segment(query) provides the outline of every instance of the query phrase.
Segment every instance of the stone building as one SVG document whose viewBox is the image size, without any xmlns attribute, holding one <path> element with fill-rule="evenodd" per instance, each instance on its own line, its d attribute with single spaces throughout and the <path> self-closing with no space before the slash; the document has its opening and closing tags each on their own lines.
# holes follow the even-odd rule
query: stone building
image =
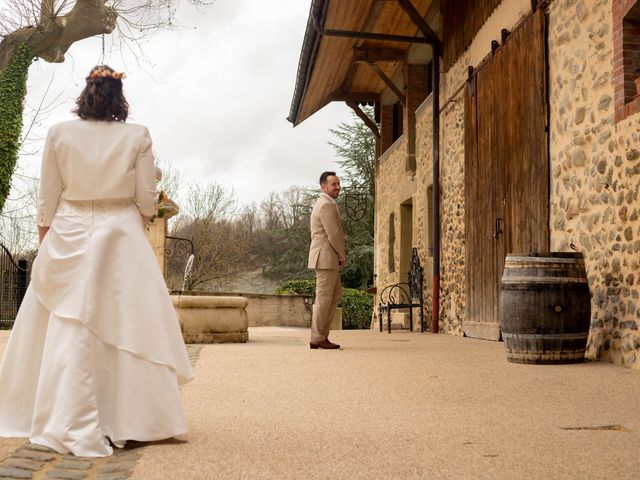
<svg viewBox="0 0 640 480">
<path fill-rule="evenodd" d="M 377 137 L 376 194 L 376 287 L 380 288 L 405 278 L 412 247 L 416 247 L 430 281 L 425 287 L 434 331 L 499 340 L 498 289 L 505 253 L 576 251 L 584 254 L 591 299 L 591 319 L 587 357 L 640 369 L 640 218 L 640 87 L 633 82 L 640 76 L 640 0 L 351 0 L 312 0 L 289 120 L 296 125 L 331 101 L 344 101 L 364 118 L 359 105 L 375 103 L 376 121 L 367 123 Z"/>
</svg>

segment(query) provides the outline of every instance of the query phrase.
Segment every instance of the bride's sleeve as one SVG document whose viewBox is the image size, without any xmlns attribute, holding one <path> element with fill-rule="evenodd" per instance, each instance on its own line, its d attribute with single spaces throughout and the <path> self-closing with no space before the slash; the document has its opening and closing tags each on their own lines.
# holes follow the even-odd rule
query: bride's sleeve
<svg viewBox="0 0 640 480">
<path fill-rule="evenodd" d="M 46 140 L 42 159 L 37 215 L 37 226 L 46 227 L 50 226 L 58 204 L 63 188 L 63 183 L 57 163 L 53 146 L 53 135 L 50 129 Z"/>
<path fill-rule="evenodd" d="M 153 216 L 157 210 L 157 205 L 158 195 L 155 178 L 155 168 L 152 149 L 152 141 L 148 129 L 145 127 L 135 165 L 135 179 L 136 183 L 135 190 L 135 202 L 141 214 L 145 216 Z"/>
</svg>

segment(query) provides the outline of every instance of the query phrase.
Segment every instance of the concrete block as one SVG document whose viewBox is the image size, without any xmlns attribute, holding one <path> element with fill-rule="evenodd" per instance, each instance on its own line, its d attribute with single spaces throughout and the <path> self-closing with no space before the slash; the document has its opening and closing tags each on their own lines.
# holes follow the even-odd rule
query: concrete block
<svg viewBox="0 0 640 480">
<path fill-rule="evenodd" d="M 244 343 L 248 341 L 248 317 L 246 309 L 249 301 L 243 297 L 209 296 L 172 296 L 173 303 L 177 313 L 185 343 Z"/>
</svg>

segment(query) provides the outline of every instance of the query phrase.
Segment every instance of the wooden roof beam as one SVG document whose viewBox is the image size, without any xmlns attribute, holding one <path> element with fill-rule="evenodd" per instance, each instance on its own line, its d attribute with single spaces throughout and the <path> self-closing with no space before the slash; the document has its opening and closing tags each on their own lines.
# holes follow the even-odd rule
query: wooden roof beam
<svg viewBox="0 0 640 480">
<path fill-rule="evenodd" d="M 405 95 L 396 85 L 391 78 L 389 78 L 379 66 L 375 63 L 367 63 L 378 75 L 392 92 L 393 92 L 403 105 L 405 105 Z"/>
<path fill-rule="evenodd" d="M 340 90 L 344 92 L 348 92 L 351 90 L 354 78 L 355 78 L 358 68 L 359 63 L 351 63 L 348 70 L 344 80 L 340 88 Z"/>
<path fill-rule="evenodd" d="M 384 34 L 365 32 L 325 29 L 321 24 L 317 16 L 312 14 L 311 15 L 312 25 L 318 34 L 324 36 L 328 36 L 348 38 L 354 38 L 366 40 L 377 40 L 394 42 L 413 43 L 420 43 L 431 44 L 432 41 L 424 37 L 419 37 L 399 35 Z"/>
<path fill-rule="evenodd" d="M 376 138 L 380 138 L 380 133 L 378 128 L 375 122 L 361 109 L 356 101 L 349 100 L 345 102 L 366 125 L 372 131 Z"/>
<path fill-rule="evenodd" d="M 427 40 L 430 45 L 439 52 L 442 52 L 442 42 L 420 13 L 415 8 L 411 0 L 397 0 L 398 3 L 411 19 L 413 23 L 417 26 Z"/>
<path fill-rule="evenodd" d="M 371 63 L 381 61 L 398 62 L 403 61 L 406 57 L 406 53 L 403 49 L 387 48 L 371 48 L 359 47 L 353 47 L 354 53 L 354 62 L 358 62 Z"/>
<path fill-rule="evenodd" d="M 344 101 L 346 102 L 350 101 L 367 103 L 372 102 L 380 102 L 380 94 L 376 92 L 353 92 L 340 89 L 333 92 L 330 96 L 329 101 Z"/>
</svg>

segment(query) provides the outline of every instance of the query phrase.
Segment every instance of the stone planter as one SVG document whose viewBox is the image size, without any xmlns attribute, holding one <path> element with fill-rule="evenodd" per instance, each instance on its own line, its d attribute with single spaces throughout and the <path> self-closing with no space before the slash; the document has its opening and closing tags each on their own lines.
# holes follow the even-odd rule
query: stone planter
<svg viewBox="0 0 640 480">
<path fill-rule="evenodd" d="M 177 313 L 185 343 L 244 343 L 248 341 L 248 316 L 246 310 L 249 301 L 243 297 L 209 296 L 172 296 L 173 303 Z"/>
</svg>

